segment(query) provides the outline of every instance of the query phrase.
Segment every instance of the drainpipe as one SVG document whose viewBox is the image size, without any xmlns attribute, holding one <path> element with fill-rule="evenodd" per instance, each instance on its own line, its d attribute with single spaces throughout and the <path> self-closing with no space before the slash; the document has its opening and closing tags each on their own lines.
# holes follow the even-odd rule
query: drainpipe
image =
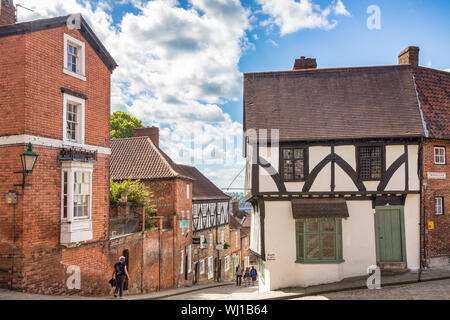
<svg viewBox="0 0 450 320">
<path fill-rule="evenodd" d="M 11 264 L 11 284 L 10 289 L 13 289 L 14 271 L 14 261 L 15 237 L 15 210 L 16 204 L 13 204 L 13 208 L 12 225 L 12 237 Z"/>
<path fill-rule="evenodd" d="M 423 239 L 422 237 L 423 254 L 419 252 L 421 259 L 419 272 L 418 277 L 418 282 L 421 282 L 421 277 L 423 269 L 426 267 L 426 259 L 427 255 L 426 250 L 426 243 L 427 245 L 426 238 L 427 234 L 426 217 L 426 202 L 424 199 L 426 193 L 426 189 L 427 185 L 423 183 L 424 164 L 423 155 L 423 138 L 420 142 L 419 153 L 419 158 L 420 164 L 419 168 L 420 172 L 419 173 L 421 190 L 420 197 L 420 210 L 422 218 L 421 219 Z"/>
</svg>

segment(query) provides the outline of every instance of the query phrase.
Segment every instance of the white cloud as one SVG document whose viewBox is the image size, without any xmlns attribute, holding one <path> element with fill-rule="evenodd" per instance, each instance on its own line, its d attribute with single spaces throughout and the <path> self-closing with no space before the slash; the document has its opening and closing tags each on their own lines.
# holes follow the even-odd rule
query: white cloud
<svg viewBox="0 0 450 320">
<path fill-rule="evenodd" d="M 249 11 L 243 8 L 239 0 L 190 0 L 187 9 L 180 7 L 176 0 L 157 0 L 145 2 L 134 0 L 128 1 L 138 7 L 140 13 L 126 13 L 119 25 L 114 25 L 106 0 L 96 7 L 88 2 L 81 3 L 74 0 L 23 0 L 21 4 L 35 9 L 34 13 L 22 11 L 18 14 L 21 21 L 65 15 L 71 13 L 81 13 L 91 26 L 119 65 L 112 75 L 112 109 L 127 111 L 143 120 L 146 125 L 159 125 L 161 129 L 161 147 L 177 161 L 182 162 L 188 159 L 182 150 L 198 161 L 209 153 L 214 155 L 209 162 L 220 163 L 229 168 L 243 163 L 240 157 L 241 145 L 239 141 L 225 151 L 222 147 L 224 140 L 228 146 L 241 137 L 243 125 L 233 120 L 217 105 L 226 101 L 237 100 L 242 96 L 242 78 L 238 65 L 241 56 L 247 49 L 252 48 L 245 31 L 250 30 Z M 203 144 L 211 144 L 189 150 L 190 138 L 192 136 Z M 235 163 L 227 162 L 223 158 L 235 158 Z"/>
<path fill-rule="evenodd" d="M 338 0 L 335 4 L 333 10 L 335 15 L 338 15 L 351 16 L 350 12 L 348 12 L 342 0 Z"/>
<path fill-rule="evenodd" d="M 443 71 L 450 72 L 450 68 L 448 69 L 443 69 L 445 70 Z"/>
<path fill-rule="evenodd" d="M 268 42 L 274 46 L 277 47 L 278 45 L 278 43 L 272 39 L 268 39 L 267 42 Z"/>
<path fill-rule="evenodd" d="M 350 15 L 341 0 L 338 0 L 333 7 L 328 6 L 327 8 L 321 9 L 319 5 L 315 4 L 312 0 L 301 0 L 297 1 L 293 0 L 256 0 L 262 7 L 262 12 L 270 16 L 270 18 L 262 21 L 261 26 L 270 26 L 277 25 L 280 29 L 281 36 L 304 29 L 313 29 L 317 28 L 327 30 L 333 29 L 337 24 L 336 20 L 329 21 L 329 16 L 332 10 L 335 15 Z"/>
</svg>

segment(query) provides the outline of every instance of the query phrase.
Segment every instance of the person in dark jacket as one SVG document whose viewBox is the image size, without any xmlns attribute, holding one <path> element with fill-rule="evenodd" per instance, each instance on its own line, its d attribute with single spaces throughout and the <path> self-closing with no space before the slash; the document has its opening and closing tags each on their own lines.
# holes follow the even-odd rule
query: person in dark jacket
<svg viewBox="0 0 450 320">
<path fill-rule="evenodd" d="M 255 268 L 254 267 L 253 265 L 251 271 L 250 269 L 250 273 L 252 280 L 252 285 L 254 285 L 257 277 L 257 272 Z"/>
<path fill-rule="evenodd" d="M 116 288 L 114 292 L 114 297 L 117 297 L 118 292 L 121 299 L 123 295 L 123 293 L 125 280 L 128 279 L 128 281 L 130 281 L 130 277 L 128 273 L 127 267 L 125 263 L 126 259 L 123 255 L 119 258 L 119 262 L 114 265 L 113 277 L 115 277 L 116 281 Z"/>
<path fill-rule="evenodd" d="M 242 273 L 243 273 L 242 269 L 240 265 L 237 265 L 236 270 L 236 284 L 237 286 L 241 286 L 242 280 Z"/>
</svg>

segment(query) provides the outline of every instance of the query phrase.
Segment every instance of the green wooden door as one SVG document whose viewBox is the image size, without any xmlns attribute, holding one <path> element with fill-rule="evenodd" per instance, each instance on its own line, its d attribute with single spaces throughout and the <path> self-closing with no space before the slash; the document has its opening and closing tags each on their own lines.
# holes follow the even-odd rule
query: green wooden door
<svg viewBox="0 0 450 320">
<path fill-rule="evenodd" d="M 375 215 L 375 230 L 376 240 L 377 262 L 401 262 L 405 261 L 404 225 L 403 207 L 396 206 L 394 207 L 377 207 Z"/>
</svg>

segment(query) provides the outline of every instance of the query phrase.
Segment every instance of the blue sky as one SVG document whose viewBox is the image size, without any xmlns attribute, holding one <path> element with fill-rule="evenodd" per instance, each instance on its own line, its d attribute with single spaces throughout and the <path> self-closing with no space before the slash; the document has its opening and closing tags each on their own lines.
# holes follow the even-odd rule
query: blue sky
<svg viewBox="0 0 450 320">
<path fill-rule="evenodd" d="M 397 64 L 397 54 L 409 45 L 420 46 L 420 65 L 439 69 L 450 69 L 449 53 L 450 49 L 448 16 L 450 12 L 450 1 L 442 0 L 389 1 L 341 0 L 194 0 L 156 0 L 152 1 L 130 0 L 107 1 L 103 0 L 82 1 L 78 0 L 20 0 L 20 4 L 35 9 L 33 13 L 19 8 L 19 21 L 80 12 L 86 18 L 120 66 L 112 76 L 112 109 L 126 111 L 143 120 L 146 125 L 158 125 L 161 129 L 161 147 L 177 161 L 189 164 L 190 160 L 220 187 L 226 187 L 243 167 L 240 141 L 242 134 L 242 73 L 291 69 L 295 58 L 302 56 L 317 58 L 318 68 Z M 369 30 L 367 8 L 373 5 L 379 6 L 381 17 L 379 30 Z M 243 186 L 243 172 L 234 183 L 233 187 Z M 211 161 L 204 161 L 204 151 L 210 155 Z M 229 160 L 221 161 L 225 156 Z"/>
</svg>

